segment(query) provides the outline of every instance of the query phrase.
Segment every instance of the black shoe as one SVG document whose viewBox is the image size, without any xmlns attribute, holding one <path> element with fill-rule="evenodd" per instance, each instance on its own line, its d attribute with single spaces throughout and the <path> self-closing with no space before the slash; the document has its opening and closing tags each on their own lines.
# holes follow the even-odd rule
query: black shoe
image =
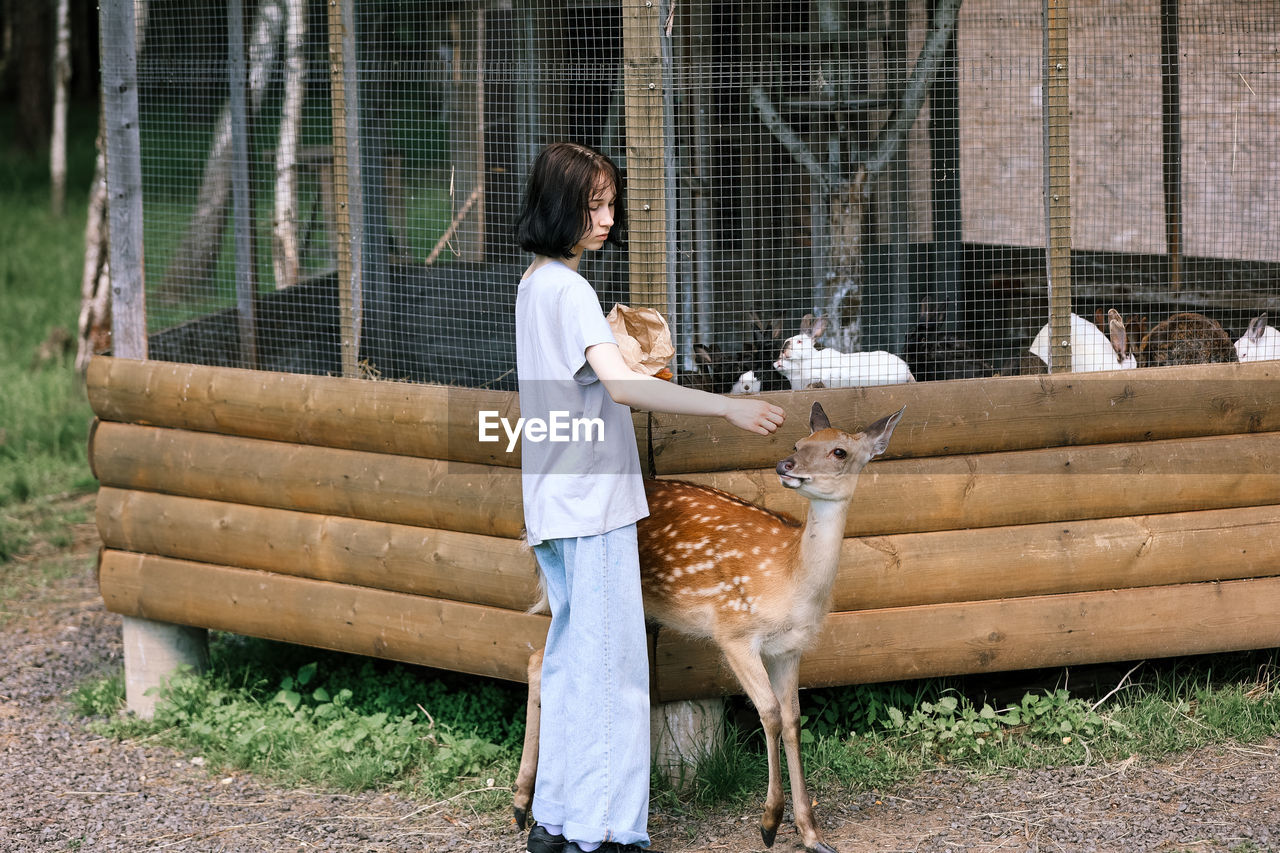
<svg viewBox="0 0 1280 853">
<path fill-rule="evenodd" d="M 593 853 L 660 853 L 650 848 L 644 848 L 634 845 L 625 845 L 614 842 L 605 842 Z M 575 842 L 568 842 L 563 849 L 563 853 L 584 853 Z"/>
<path fill-rule="evenodd" d="M 526 849 L 530 853 L 564 853 L 566 846 L 566 839 L 561 835 L 553 835 L 540 825 L 535 825 L 529 832 Z"/>
</svg>

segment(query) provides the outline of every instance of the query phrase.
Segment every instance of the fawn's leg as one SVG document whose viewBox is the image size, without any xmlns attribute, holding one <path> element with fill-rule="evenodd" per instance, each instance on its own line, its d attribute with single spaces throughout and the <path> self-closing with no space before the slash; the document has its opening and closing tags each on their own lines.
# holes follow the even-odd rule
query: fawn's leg
<svg viewBox="0 0 1280 853">
<path fill-rule="evenodd" d="M 811 853 L 836 853 L 824 841 L 815 819 L 804 776 L 800 747 L 800 718 L 798 696 L 798 671 L 800 657 L 798 653 L 764 661 L 781 714 L 781 736 L 786 754 L 796 827 L 807 850 Z"/>
<path fill-rule="evenodd" d="M 749 642 L 727 640 L 718 642 L 730 667 L 759 713 L 766 738 L 769 779 L 765 806 L 761 822 L 761 835 L 766 846 L 772 846 L 782 817 L 784 803 L 779 754 L 779 737 L 781 729 L 781 710 L 770 684 L 768 674 L 760 657 L 750 647 Z"/>
<path fill-rule="evenodd" d="M 526 727 L 519 770 L 516 778 L 513 811 L 518 827 L 525 830 L 534 791 L 538 759 L 541 706 L 541 675 L 543 650 L 539 649 L 531 655 L 528 665 L 528 692 L 526 716 Z"/>
</svg>

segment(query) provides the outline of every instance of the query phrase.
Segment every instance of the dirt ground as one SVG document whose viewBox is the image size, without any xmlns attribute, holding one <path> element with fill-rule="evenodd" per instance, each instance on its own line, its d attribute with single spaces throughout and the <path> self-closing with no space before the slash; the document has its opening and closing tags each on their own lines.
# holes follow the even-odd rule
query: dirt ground
<svg viewBox="0 0 1280 853">
<path fill-rule="evenodd" d="M 18 614 L 0 629 L 0 819 L 0 851 L 67 850 L 98 851 L 463 851 L 514 853 L 524 850 L 524 837 L 504 816 L 474 812 L 465 797 L 443 802 L 423 802 L 388 794 L 350 795 L 279 787 L 250 774 L 213 772 L 188 756 L 144 742 L 117 743 L 89 733 L 69 709 L 65 696 L 76 684 L 121 665 L 120 619 L 103 608 L 93 579 L 94 527 L 89 522 L 73 530 L 75 569 L 64 579 L 5 603 L 4 610 Z M 843 853 L 906 851 L 1260 851 L 1280 848 L 1280 739 L 1259 744 L 1205 749 L 1157 763 L 1130 760 L 1116 764 L 978 777 L 960 772 L 935 773 L 898 790 L 824 795 L 817 810 L 829 843 Z M 654 849 L 674 853 L 762 850 L 755 809 L 699 819 L 656 813 L 652 818 Z M 65 557 L 67 549 L 39 551 L 0 567 L 0 573 L 31 572 L 33 561 Z M 773 849 L 790 853 L 801 849 L 793 827 L 786 823 Z"/>
</svg>

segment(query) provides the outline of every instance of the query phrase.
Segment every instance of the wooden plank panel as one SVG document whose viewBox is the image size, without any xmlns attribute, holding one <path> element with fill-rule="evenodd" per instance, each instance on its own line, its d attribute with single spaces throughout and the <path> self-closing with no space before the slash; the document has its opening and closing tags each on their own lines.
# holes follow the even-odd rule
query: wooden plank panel
<svg viewBox="0 0 1280 853">
<path fill-rule="evenodd" d="M 859 536 L 1025 524 L 1280 503 L 1280 432 L 1237 435 L 918 459 L 876 460 L 863 471 L 849 513 L 845 534 Z M 679 474 L 679 479 L 710 485 L 775 510 L 802 518 L 807 510 L 805 499 L 780 487 L 772 466 L 765 470 Z"/>
<path fill-rule="evenodd" d="M 1280 575 L 1280 505 L 1019 526 L 845 539 L 831 610 L 838 612 L 1233 579 Z"/>
<path fill-rule="evenodd" d="M 788 422 L 767 439 L 737 430 L 722 421 L 654 413 L 651 427 L 658 474 L 771 467 L 790 453 L 795 442 L 808 433 L 808 414 L 813 401 L 821 401 L 834 425 L 854 429 L 907 406 L 885 458 L 922 457 L 1280 430 L 1280 361 L 1248 364 L 1197 365 L 1103 373 L 1005 377 L 860 388 L 763 394 L 788 411 Z"/>
<path fill-rule="evenodd" d="M 1256 579 L 831 614 L 814 648 L 802 659 L 801 684 L 807 687 L 878 682 L 956 674 L 1002 671 L 1273 647 L 1280 644 L 1280 578 Z M 740 690 L 714 647 L 663 632 L 657 639 L 656 680 L 658 701 L 702 698 Z"/>
<path fill-rule="evenodd" d="M 479 412 L 490 411 L 514 424 L 520 415 L 518 395 L 513 392 L 314 376 L 104 357 L 92 359 L 86 377 L 89 400 L 96 414 L 105 420 L 169 427 L 295 443 L 519 468 L 520 450 L 506 451 L 508 441 L 479 442 Z M 634 420 L 642 460 L 647 456 L 647 415 L 637 414 Z"/>
<path fill-rule="evenodd" d="M 181 430 L 102 422 L 95 432 L 89 452 L 102 485 L 237 503 L 297 510 L 511 538 L 521 536 L 523 517 L 519 470 L 507 468 L 266 441 Z"/>
<path fill-rule="evenodd" d="M 525 681 L 528 656 L 544 644 L 548 618 L 519 612 L 250 570 L 115 551 L 103 551 L 99 567 L 100 585 L 107 609 L 127 616 L 202 627 L 515 681 Z"/>
<path fill-rule="evenodd" d="M 97 495 L 97 526 L 106 548 L 265 571 L 516 610 L 526 609 L 538 599 L 534 556 L 519 540 L 371 521 L 104 487 Z"/>
</svg>

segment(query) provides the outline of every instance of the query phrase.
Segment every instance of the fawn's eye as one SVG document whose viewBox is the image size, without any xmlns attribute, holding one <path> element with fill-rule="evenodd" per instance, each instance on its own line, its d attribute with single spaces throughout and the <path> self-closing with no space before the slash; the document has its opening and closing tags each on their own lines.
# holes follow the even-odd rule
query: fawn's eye
<svg viewBox="0 0 1280 853">
<path fill-rule="evenodd" d="M 839 459 L 843 459 L 847 457 L 847 452 L 845 449 L 836 447 L 832 452 L 834 456 Z"/>
</svg>

